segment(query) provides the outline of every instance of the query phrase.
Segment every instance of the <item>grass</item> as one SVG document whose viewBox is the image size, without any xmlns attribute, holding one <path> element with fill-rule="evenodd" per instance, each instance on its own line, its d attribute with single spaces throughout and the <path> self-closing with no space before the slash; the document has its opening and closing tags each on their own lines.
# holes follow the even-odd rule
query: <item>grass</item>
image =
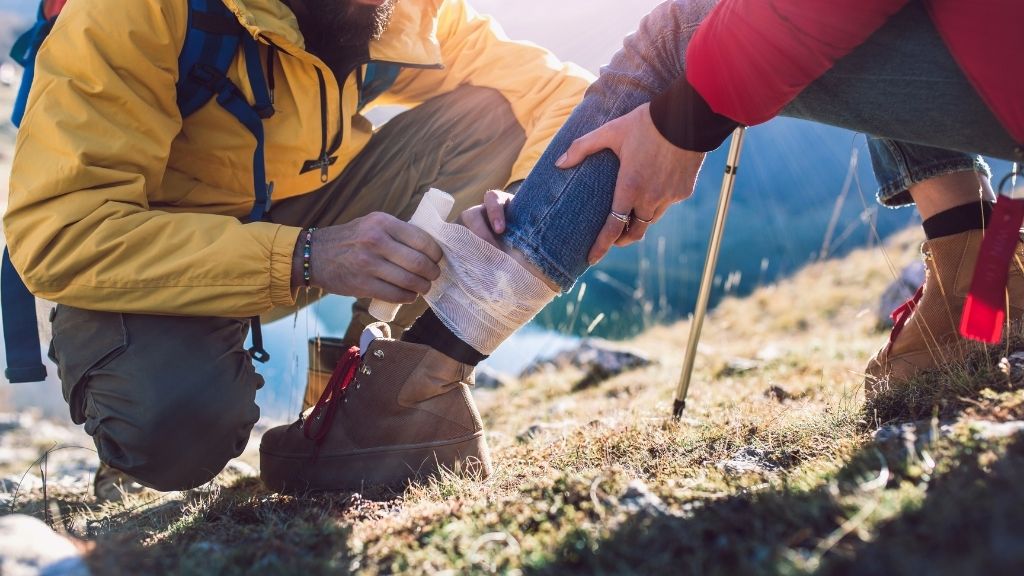
<svg viewBox="0 0 1024 576">
<path fill-rule="evenodd" d="M 867 312 L 891 274 L 877 251 L 860 251 L 838 261 L 815 264 L 789 280 L 720 305 L 708 320 L 687 412 L 681 423 L 667 418 L 687 332 L 686 323 L 654 328 L 629 344 L 660 360 L 658 364 L 573 392 L 581 373 L 538 374 L 510 388 L 477 392 L 496 462 L 495 476 L 482 483 L 449 475 L 399 491 L 295 497 L 269 494 L 255 478 L 222 479 L 204 491 L 99 506 L 85 494 L 31 493 L 19 499 L 15 509 L 49 519 L 57 528 L 90 542 L 89 562 L 97 574 L 138 573 L 219 574 L 265 573 L 616 574 L 911 574 L 1020 573 L 1024 563 L 1024 438 L 991 434 L 989 424 L 1024 418 L 1024 394 L 997 367 L 1006 347 L 977 351 L 965 366 L 923 378 L 911 389 L 890 389 L 864 405 L 861 374 L 867 359 L 886 339 Z M 914 257 L 918 237 L 908 233 L 886 247 L 891 259 L 902 264 Z M 889 423 L 911 422 L 896 438 L 875 440 L 874 430 Z M 758 465 L 747 472 L 734 472 L 725 462 L 741 458 Z M 1017 330 L 1007 346 L 1019 347 L 1022 335 Z"/>
</svg>

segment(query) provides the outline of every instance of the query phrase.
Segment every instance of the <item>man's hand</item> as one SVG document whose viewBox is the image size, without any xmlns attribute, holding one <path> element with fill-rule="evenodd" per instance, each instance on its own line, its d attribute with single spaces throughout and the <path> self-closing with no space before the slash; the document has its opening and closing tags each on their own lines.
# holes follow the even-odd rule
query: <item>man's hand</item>
<svg viewBox="0 0 1024 576">
<path fill-rule="evenodd" d="M 624 246 L 643 238 L 649 225 L 660 218 L 670 206 L 690 197 L 705 154 L 681 149 L 666 140 L 657 129 L 651 118 L 648 104 L 643 104 L 628 114 L 610 122 L 575 141 L 566 153 L 556 164 L 560 168 L 566 169 L 579 165 L 586 157 L 605 149 L 613 151 L 621 162 L 612 204 L 612 212 L 632 216 L 628 230 L 625 224 L 610 214 L 588 257 L 591 265 L 600 260 L 614 244 Z"/>
<path fill-rule="evenodd" d="M 311 285 L 333 294 L 376 299 L 391 303 L 409 303 L 430 290 L 431 282 L 440 276 L 438 263 L 443 255 L 442 249 L 427 233 L 415 226 L 384 213 L 372 213 L 345 224 L 318 229 L 313 233 L 311 264 Z M 305 238 L 304 232 L 298 240 L 293 257 L 292 280 L 293 290 L 303 286 L 303 249 Z"/>
</svg>

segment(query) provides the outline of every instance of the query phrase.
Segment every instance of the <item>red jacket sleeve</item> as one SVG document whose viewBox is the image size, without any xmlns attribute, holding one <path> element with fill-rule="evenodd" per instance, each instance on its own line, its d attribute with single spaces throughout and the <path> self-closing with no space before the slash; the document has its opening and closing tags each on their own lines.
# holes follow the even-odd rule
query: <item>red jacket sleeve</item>
<svg viewBox="0 0 1024 576">
<path fill-rule="evenodd" d="M 723 0 L 701 25 L 689 44 L 686 56 L 687 80 L 715 112 L 745 125 L 759 124 L 772 118 L 805 88 L 863 42 L 906 4 L 908 0 Z"/>
</svg>

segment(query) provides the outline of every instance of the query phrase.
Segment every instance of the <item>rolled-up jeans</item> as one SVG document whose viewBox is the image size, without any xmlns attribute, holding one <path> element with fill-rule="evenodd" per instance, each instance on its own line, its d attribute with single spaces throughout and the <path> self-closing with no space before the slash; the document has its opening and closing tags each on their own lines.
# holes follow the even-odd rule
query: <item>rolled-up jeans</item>
<svg viewBox="0 0 1024 576">
<path fill-rule="evenodd" d="M 1013 160 L 1016 144 L 995 118 L 958 67 L 920 3 L 911 3 L 856 49 L 805 90 L 783 110 L 783 114 L 867 133 L 872 162 L 880 186 L 878 198 L 883 205 L 896 206 L 911 202 L 907 189 L 916 183 L 942 175 L 973 170 L 990 176 L 987 166 L 978 153 Z M 587 256 L 610 211 L 619 165 L 617 157 L 608 150 L 595 154 L 576 167 L 563 171 L 553 165 L 576 139 L 647 102 L 685 72 L 685 51 L 692 35 L 717 2 L 713 0 L 675 0 L 660 5 L 641 22 L 637 32 L 629 37 L 546 151 L 508 208 L 505 240 L 567 292 L 588 267 Z"/>
</svg>

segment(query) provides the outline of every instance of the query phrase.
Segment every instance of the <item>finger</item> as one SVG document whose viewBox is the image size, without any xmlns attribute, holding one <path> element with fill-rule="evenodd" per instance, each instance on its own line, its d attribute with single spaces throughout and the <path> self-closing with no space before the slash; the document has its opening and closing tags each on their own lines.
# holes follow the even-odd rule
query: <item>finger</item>
<svg viewBox="0 0 1024 576">
<path fill-rule="evenodd" d="M 416 226 L 396 219 L 390 222 L 385 231 L 395 240 L 425 255 L 434 262 L 439 262 L 443 256 L 443 252 L 441 248 L 431 236 Z"/>
<path fill-rule="evenodd" d="M 625 224 L 613 216 L 609 214 L 605 224 L 594 243 L 588 257 L 588 262 L 592 265 L 598 262 L 608 251 L 625 230 Z"/>
<path fill-rule="evenodd" d="M 575 140 L 564 155 L 555 163 L 556 167 L 563 169 L 575 167 L 588 157 L 605 149 L 615 150 L 615 125 L 613 121 Z"/>
<path fill-rule="evenodd" d="M 418 297 L 415 292 L 402 289 L 394 285 L 378 279 L 371 279 L 363 283 L 364 294 L 360 294 L 355 296 L 375 299 L 394 304 L 406 304 L 414 302 Z"/>
<path fill-rule="evenodd" d="M 660 208 L 650 217 L 640 217 L 635 209 L 631 214 L 631 219 L 630 226 L 616 242 L 616 246 L 625 246 L 633 243 L 642 240 L 650 226 L 659 219 L 664 212 L 664 209 Z"/>
<path fill-rule="evenodd" d="M 501 242 L 498 237 L 492 229 L 490 224 L 487 220 L 484 206 L 477 206 L 467 210 L 462 213 L 456 223 L 463 225 L 474 233 L 478 237 L 486 241 L 492 245 L 500 248 Z"/>
<path fill-rule="evenodd" d="M 635 220 L 632 220 L 628 229 L 624 231 L 622 235 L 618 238 L 616 240 L 614 244 L 617 246 L 626 246 L 643 239 L 649 226 L 650 225 Z"/>
<path fill-rule="evenodd" d="M 431 282 L 396 265 L 386 260 L 381 260 L 374 265 L 370 271 L 372 276 L 405 291 L 411 292 L 415 294 L 424 294 L 430 291 L 431 286 Z"/>
<path fill-rule="evenodd" d="M 488 221 L 493 232 L 499 235 L 504 233 L 505 229 L 505 203 L 496 191 L 490 191 L 485 194 L 484 201 L 484 206 Z"/>
<path fill-rule="evenodd" d="M 422 253 L 412 249 L 403 244 L 395 242 L 382 251 L 383 255 L 387 260 L 403 269 L 424 279 L 429 282 L 436 280 L 440 275 L 440 266 Z"/>
</svg>

